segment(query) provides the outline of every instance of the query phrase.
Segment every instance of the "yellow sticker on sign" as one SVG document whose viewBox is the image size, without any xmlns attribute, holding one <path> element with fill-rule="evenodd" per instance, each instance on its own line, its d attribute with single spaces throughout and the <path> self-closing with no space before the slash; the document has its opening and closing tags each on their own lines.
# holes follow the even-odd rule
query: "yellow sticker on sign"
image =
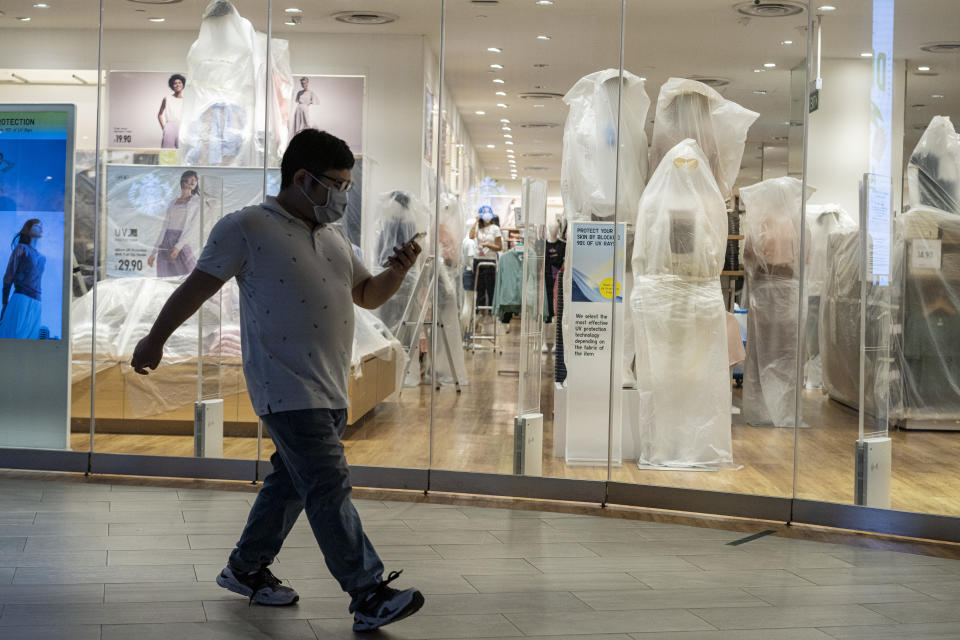
<svg viewBox="0 0 960 640">
<path fill-rule="evenodd" d="M 599 286 L 599 293 L 605 298 L 609 300 L 613 299 L 613 278 L 607 278 L 602 280 Z M 617 282 L 616 285 L 616 295 L 619 297 L 621 293 L 621 283 Z"/>
</svg>

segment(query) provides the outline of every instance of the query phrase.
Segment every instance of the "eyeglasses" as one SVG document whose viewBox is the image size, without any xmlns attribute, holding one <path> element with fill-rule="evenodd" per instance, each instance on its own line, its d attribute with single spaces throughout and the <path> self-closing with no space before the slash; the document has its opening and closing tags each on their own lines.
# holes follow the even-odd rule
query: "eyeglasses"
<svg viewBox="0 0 960 640">
<path fill-rule="evenodd" d="M 332 189 L 342 192 L 350 191 L 353 186 L 353 182 L 350 180 L 341 180 L 326 174 L 321 174 L 321 177 L 333 183 Z M 312 174 L 312 173 L 306 172 L 318 182 L 321 180 Z"/>
</svg>

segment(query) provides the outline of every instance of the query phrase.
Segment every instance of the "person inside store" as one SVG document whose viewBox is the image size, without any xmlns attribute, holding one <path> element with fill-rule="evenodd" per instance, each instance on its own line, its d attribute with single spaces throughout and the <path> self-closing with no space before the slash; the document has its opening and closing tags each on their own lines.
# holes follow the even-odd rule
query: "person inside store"
<svg viewBox="0 0 960 640">
<path fill-rule="evenodd" d="M 180 276 L 189 274 L 197 263 L 192 243 L 200 241 L 200 193 L 197 171 L 187 170 L 182 173 L 179 183 L 181 194 L 169 204 L 166 211 L 162 228 L 147 262 L 148 266 L 152 267 L 156 264 L 158 277 Z"/>
<path fill-rule="evenodd" d="M 503 246 L 502 235 L 500 228 L 495 222 L 496 217 L 492 209 L 488 204 L 479 208 L 477 217 L 469 233 L 469 238 L 475 240 L 477 244 L 477 254 L 474 258 L 473 268 L 476 297 L 476 307 L 492 306 L 495 286 L 496 270 L 495 266 L 498 255 Z M 494 268 L 487 267 L 478 269 L 480 263 L 493 264 Z"/>
<path fill-rule="evenodd" d="M 39 242 L 43 235 L 43 227 L 39 219 L 34 218 L 26 221 L 20 231 L 14 236 L 11 244 L 12 250 L 3 279 L 2 292 L 2 307 L 0 307 L 0 339 L 36 339 L 40 338 L 41 320 L 41 284 L 46 259 L 39 251 Z"/>
<path fill-rule="evenodd" d="M 157 117 L 162 131 L 161 148 L 166 149 L 179 148 L 179 132 L 182 115 L 183 96 L 182 92 L 186 83 L 186 78 L 181 74 L 173 74 L 168 80 L 168 85 L 173 94 L 163 97 Z"/>
<path fill-rule="evenodd" d="M 369 631 L 412 615 L 425 603 L 417 589 L 395 589 L 388 586 L 402 573 L 396 570 L 383 580 L 384 565 L 365 533 L 351 498 L 350 474 L 341 439 L 346 426 L 349 374 L 354 328 L 354 304 L 370 310 L 380 306 L 397 291 L 422 249 L 413 239 L 395 249 L 384 270 L 373 277 L 355 255 L 341 226 L 334 223 L 344 215 L 355 157 L 345 142 L 327 133 L 308 128 L 292 138 L 281 160 L 281 191 L 258 204 L 227 215 L 215 224 L 194 270 L 166 302 L 147 336 L 137 343 L 130 366 L 143 376 L 160 364 L 166 339 L 230 278 L 236 279 L 241 295 L 241 332 L 243 368 L 253 407 L 269 431 L 277 450 L 270 459 L 273 468 L 255 500 L 242 535 L 216 582 L 223 587 L 265 605 L 293 605 L 300 597 L 268 569 L 301 512 L 305 512 L 330 572 L 350 596 L 355 631 Z"/>
</svg>

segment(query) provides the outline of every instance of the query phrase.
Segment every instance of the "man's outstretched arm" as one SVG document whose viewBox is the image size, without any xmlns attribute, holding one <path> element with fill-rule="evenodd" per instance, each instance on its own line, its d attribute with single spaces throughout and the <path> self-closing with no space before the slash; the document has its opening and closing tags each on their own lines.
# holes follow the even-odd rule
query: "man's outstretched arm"
<svg viewBox="0 0 960 640">
<path fill-rule="evenodd" d="M 200 306 L 223 286 L 224 282 L 213 276 L 195 269 L 173 293 L 164 305 L 147 336 L 139 341 L 133 353 L 131 365 L 138 374 L 147 375 L 146 369 L 156 369 L 162 358 L 164 345 L 174 331 L 196 312 Z"/>
</svg>

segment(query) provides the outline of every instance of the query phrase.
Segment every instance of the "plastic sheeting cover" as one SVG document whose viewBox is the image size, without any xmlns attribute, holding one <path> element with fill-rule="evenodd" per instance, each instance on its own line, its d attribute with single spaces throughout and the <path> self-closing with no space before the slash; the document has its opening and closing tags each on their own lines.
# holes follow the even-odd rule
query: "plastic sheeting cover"
<svg viewBox="0 0 960 640">
<path fill-rule="evenodd" d="M 669 151 L 655 171 L 641 199 L 633 255 L 634 286 L 630 300 L 636 339 L 639 404 L 638 464 L 664 467 L 711 468 L 732 466 L 731 402 L 725 310 L 719 279 L 726 250 L 727 220 L 725 205 L 705 155 L 694 140 L 686 138 Z"/>
<path fill-rule="evenodd" d="M 378 226 L 375 235 L 375 251 L 371 271 L 375 275 L 383 271 L 388 260 L 394 253 L 394 248 L 403 245 L 419 233 L 427 233 L 432 214 L 425 204 L 409 192 L 396 190 L 382 194 L 378 197 L 376 217 Z M 422 265 L 422 258 L 429 252 L 422 252 L 420 262 L 409 270 L 399 290 L 385 303 L 375 311 L 394 335 L 398 333 L 407 304 L 413 295 Z M 425 237 L 418 241 L 421 247 L 429 246 L 429 237 Z"/>
<path fill-rule="evenodd" d="M 655 168 L 660 164 L 662 158 L 678 143 L 686 138 L 692 138 L 698 142 L 711 167 L 718 186 L 724 198 L 729 197 L 739 171 L 748 129 L 760 115 L 724 98 L 714 89 L 698 81 L 671 77 L 661 88 L 658 99 L 650 155 L 651 166 Z"/>
<path fill-rule="evenodd" d="M 121 363 L 125 381 L 126 399 L 134 417 L 145 417 L 192 405 L 197 399 L 196 369 L 171 366 L 196 363 L 198 359 L 198 313 L 175 331 L 165 345 L 163 362 L 157 370 L 144 377 L 133 372 L 128 365 L 137 342 L 147 334 L 168 297 L 182 282 L 182 278 L 122 278 L 104 280 L 98 283 L 97 314 L 93 317 L 93 296 L 91 292 L 74 300 L 71 307 L 71 347 L 73 355 L 72 381 L 76 383 L 90 377 L 90 355 L 94 320 L 97 328 L 96 356 L 98 372 Z M 246 389 L 241 367 L 239 293 L 235 280 L 223 286 L 221 299 L 211 298 L 203 307 L 204 366 L 222 363 L 211 375 L 221 374 L 224 394 L 240 393 Z M 386 360 L 398 359 L 398 376 L 402 373 L 403 350 L 383 323 L 367 310 L 355 307 L 355 328 L 352 357 L 352 375 L 360 376 L 362 360 L 371 355 Z M 396 389 L 402 386 L 398 377 Z"/>
<path fill-rule="evenodd" d="M 795 425 L 797 369 L 797 346 L 799 315 L 799 279 L 802 199 L 802 183 L 795 178 L 783 177 L 767 180 L 739 190 L 745 207 L 743 222 L 745 271 L 748 295 L 748 325 L 743 387 L 743 416 L 750 425 L 787 427 Z"/>
<path fill-rule="evenodd" d="M 949 117 L 943 116 L 934 116 L 911 155 L 907 170 L 910 202 L 912 206 L 925 206 L 960 215 L 960 139 Z"/>
<path fill-rule="evenodd" d="M 608 69 L 582 77 L 563 98 L 569 109 L 564 130 L 561 175 L 561 189 L 567 218 L 574 221 L 608 220 L 614 217 L 617 204 L 622 219 L 633 217 L 648 175 L 647 137 L 644 129 L 650 101 L 644 88 L 645 81 L 629 72 L 623 72 L 619 143 L 620 161 L 620 183 L 617 185 L 618 97 L 620 90 L 620 72 L 615 69 Z"/>
</svg>

